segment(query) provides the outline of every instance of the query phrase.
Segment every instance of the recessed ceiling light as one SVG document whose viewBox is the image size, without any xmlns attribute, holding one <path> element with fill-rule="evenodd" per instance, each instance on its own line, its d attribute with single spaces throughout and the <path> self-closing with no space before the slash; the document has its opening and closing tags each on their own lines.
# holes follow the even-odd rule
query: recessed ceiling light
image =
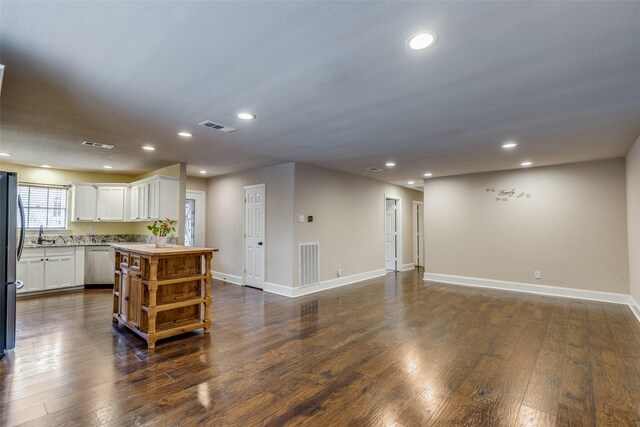
<svg viewBox="0 0 640 427">
<path fill-rule="evenodd" d="M 425 32 L 421 32 L 410 37 L 406 42 L 406 46 L 414 50 L 421 50 L 433 45 L 437 40 L 437 36 L 435 33 Z"/>
<path fill-rule="evenodd" d="M 504 143 L 502 146 L 502 148 L 507 149 L 509 149 L 517 147 L 517 143 L 510 141 L 511 142 Z"/>
<path fill-rule="evenodd" d="M 51 168 L 51 166 L 49 165 L 44 164 L 40 166 L 43 168 Z"/>
<path fill-rule="evenodd" d="M 112 169 L 113 167 L 109 165 L 104 165 L 103 168 L 106 169 Z"/>
<path fill-rule="evenodd" d="M 0 152 L 0 156 L 5 157 L 11 157 L 12 155 L 8 153 L 4 153 Z"/>
<path fill-rule="evenodd" d="M 237 114 L 237 117 L 244 120 L 252 120 L 256 118 L 257 117 L 253 114 L 245 112 L 242 112 Z"/>
<path fill-rule="evenodd" d="M 409 186 L 410 185 L 414 185 L 416 183 L 413 181 L 408 181 Z"/>
<path fill-rule="evenodd" d="M 396 166 L 396 163 L 392 161 L 389 161 L 385 163 L 385 166 L 388 167 L 392 167 Z"/>
<path fill-rule="evenodd" d="M 142 149 L 148 151 L 154 151 L 156 150 L 155 147 L 147 145 L 146 146 L 142 146 Z"/>
<path fill-rule="evenodd" d="M 425 177 L 431 177 L 432 175 L 432 173 L 428 172 L 429 173 L 425 173 L 424 176 Z"/>
<path fill-rule="evenodd" d="M 525 161 L 521 163 L 521 166 L 531 166 L 532 164 L 532 162 L 530 161 Z"/>
<path fill-rule="evenodd" d="M 201 174 L 205 174 L 208 172 L 205 170 L 200 170 L 199 173 Z"/>
<path fill-rule="evenodd" d="M 193 135 L 192 133 L 184 131 L 180 131 L 182 132 L 178 132 L 178 135 L 182 137 L 192 137 Z"/>
</svg>

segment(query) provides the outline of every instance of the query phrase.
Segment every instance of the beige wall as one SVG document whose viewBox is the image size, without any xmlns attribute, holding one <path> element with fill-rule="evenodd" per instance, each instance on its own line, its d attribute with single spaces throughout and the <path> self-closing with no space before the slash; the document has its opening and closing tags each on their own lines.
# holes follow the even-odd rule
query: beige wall
<svg viewBox="0 0 640 427">
<path fill-rule="evenodd" d="M 401 221 L 402 258 L 400 264 L 409 264 L 413 262 L 413 226 L 412 217 L 413 201 L 422 201 L 423 196 L 421 192 L 376 181 L 305 164 L 295 163 L 295 189 L 294 206 L 295 234 L 293 259 L 294 271 L 294 281 L 298 286 L 297 253 L 299 243 L 312 242 L 320 242 L 320 280 L 324 281 L 337 278 L 338 264 L 342 269 L 342 276 L 347 276 L 385 269 L 384 236 L 384 204 L 385 196 L 399 197 L 401 201 L 400 209 Z M 314 216 L 313 222 L 298 223 L 298 215 Z"/>
<path fill-rule="evenodd" d="M 201 191 L 206 192 L 208 186 L 207 179 L 203 178 L 187 176 L 187 182 L 186 186 L 187 190 Z"/>
<path fill-rule="evenodd" d="M 622 293 L 629 293 L 629 270 L 627 240 L 627 222 L 624 159 L 602 161 L 449 177 L 425 180 L 425 218 L 426 272 L 433 273 Z M 528 193 L 532 197 L 512 198 L 507 202 L 495 201 L 496 193 L 487 192 L 485 188 L 505 189 Z M 537 281 L 533 276 L 535 270 L 541 271 L 542 279 Z"/>
<path fill-rule="evenodd" d="M 629 152 L 626 158 L 627 188 L 627 207 L 628 229 L 629 258 L 630 272 L 630 288 L 631 294 L 637 303 L 640 303 L 640 139 L 639 137 Z"/>
<path fill-rule="evenodd" d="M 215 271 L 242 277 L 243 262 L 244 226 L 244 186 L 266 183 L 266 235 L 265 244 L 266 266 L 265 277 L 267 282 L 291 287 L 293 283 L 292 279 L 293 203 L 294 163 L 286 163 L 279 165 L 240 172 L 208 179 L 207 204 L 207 245 L 221 249 L 214 258 L 213 267 Z"/>
</svg>

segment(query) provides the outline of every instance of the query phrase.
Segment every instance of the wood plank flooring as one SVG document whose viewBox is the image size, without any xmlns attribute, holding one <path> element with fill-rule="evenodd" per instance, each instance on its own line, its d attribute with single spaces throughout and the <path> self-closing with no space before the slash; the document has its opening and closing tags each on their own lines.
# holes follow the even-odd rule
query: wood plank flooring
<svg viewBox="0 0 640 427">
<path fill-rule="evenodd" d="M 149 425 L 278 426 L 288 425 L 335 426 L 355 425 L 436 426 L 640 426 L 640 325 L 627 306 L 422 282 L 420 270 L 397 274 L 293 300 L 244 287 L 214 281 L 211 336 L 197 332 L 158 342 L 156 349 L 148 350 L 144 341 L 129 331 L 111 325 L 111 291 L 91 290 L 18 300 L 18 347 L 0 362 L 0 425 L 46 426 L 50 425 L 107 426 Z"/>
</svg>

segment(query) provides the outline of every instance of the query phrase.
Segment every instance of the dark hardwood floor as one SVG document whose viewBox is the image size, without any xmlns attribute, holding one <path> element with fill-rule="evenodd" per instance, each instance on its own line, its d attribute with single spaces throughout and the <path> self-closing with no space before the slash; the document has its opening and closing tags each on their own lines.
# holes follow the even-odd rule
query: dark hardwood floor
<svg viewBox="0 0 640 427">
<path fill-rule="evenodd" d="M 421 272 L 407 272 L 293 300 L 243 287 L 214 282 L 211 336 L 198 332 L 158 342 L 156 349 L 148 350 L 144 341 L 129 331 L 111 325 L 111 291 L 95 290 L 18 300 L 18 347 L 0 362 L 0 425 L 239 425 L 302 425 L 491 426 L 508 425 L 541 426 L 640 425 L 640 325 L 627 306 L 421 282 Z"/>
</svg>

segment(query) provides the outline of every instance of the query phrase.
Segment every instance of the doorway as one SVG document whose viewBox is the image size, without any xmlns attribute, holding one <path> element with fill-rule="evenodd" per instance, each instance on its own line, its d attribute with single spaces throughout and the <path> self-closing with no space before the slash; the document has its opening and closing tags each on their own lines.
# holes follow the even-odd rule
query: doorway
<svg viewBox="0 0 640 427">
<path fill-rule="evenodd" d="M 423 202 L 413 201 L 413 243 L 414 263 L 415 267 L 425 267 L 424 240 L 424 219 Z"/>
<path fill-rule="evenodd" d="M 264 274 L 265 270 L 265 215 L 266 201 L 265 184 L 259 184 L 245 187 L 244 188 L 245 211 L 244 218 L 244 271 L 245 285 L 261 289 L 263 289 L 265 280 Z"/>
<path fill-rule="evenodd" d="M 397 271 L 398 249 L 397 234 L 398 224 L 398 214 L 397 209 L 399 200 L 391 198 L 385 198 L 385 270 Z"/>
<path fill-rule="evenodd" d="M 205 247 L 205 193 L 201 191 L 187 190 L 185 204 L 185 246 Z"/>
</svg>

